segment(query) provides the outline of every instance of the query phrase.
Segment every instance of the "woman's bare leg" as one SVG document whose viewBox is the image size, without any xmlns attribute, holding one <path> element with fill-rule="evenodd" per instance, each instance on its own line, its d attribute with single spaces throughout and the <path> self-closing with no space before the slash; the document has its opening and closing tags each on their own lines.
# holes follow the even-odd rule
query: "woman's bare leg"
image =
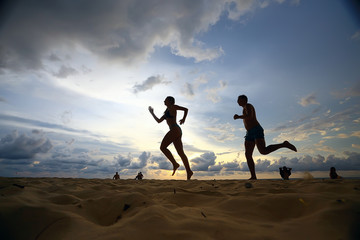
<svg viewBox="0 0 360 240">
<path fill-rule="evenodd" d="M 171 131 L 169 131 L 164 137 L 161 144 L 160 149 L 168 159 L 169 159 L 173 166 L 173 171 L 172 176 L 174 175 L 176 171 L 180 166 L 176 161 L 173 156 L 169 149 L 167 147 L 174 141 L 174 137 L 176 137 L 176 133 Z"/>
<path fill-rule="evenodd" d="M 184 164 L 187 174 L 187 180 L 190 180 L 193 174 L 192 170 L 191 170 L 189 162 L 187 157 L 185 153 L 184 154 L 182 139 L 181 141 L 181 136 L 178 138 L 173 142 L 176 149 Z"/>
</svg>

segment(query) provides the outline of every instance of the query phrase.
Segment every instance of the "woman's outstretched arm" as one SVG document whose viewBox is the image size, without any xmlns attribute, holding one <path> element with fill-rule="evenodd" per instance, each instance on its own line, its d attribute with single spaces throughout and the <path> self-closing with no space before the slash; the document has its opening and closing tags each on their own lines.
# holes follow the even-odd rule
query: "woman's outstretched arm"
<svg viewBox="0 0 360 240">
<path fill-rule="evenodd" d="M 188 109 L 184 107 L 176 105 L 174 106 L 176 110 L 180 110 L 184 111 L 184 115 L 182 119 L 179 121 L 181 126 L 185 121 L 188 113 Z"/>
<path fill-rule="evenodd" d="M 159 123 L 160 123 L 166 118 L 163 116 L 159 119 L 154 113 L 154 109 L 150 106 L 148 107 L 149 111 L 155 120 Z"/>
</svg>

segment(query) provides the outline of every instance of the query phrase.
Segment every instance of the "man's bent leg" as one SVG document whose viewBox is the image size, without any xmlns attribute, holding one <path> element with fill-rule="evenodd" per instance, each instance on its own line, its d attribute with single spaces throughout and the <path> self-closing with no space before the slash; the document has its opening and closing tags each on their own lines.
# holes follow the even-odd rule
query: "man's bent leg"
<svg viewBox="0 0 360 240">
<path fill-rule="evenodd" d="M 278 144 L 274 144 L 267 146 L 265 144 L 265 139 L 261 138 L 254 140 L 256 141 L 256 145 L 258 149 L 261 154 L 266 155 L 277 150 L 281 148 L 288 148 L 296 152 L 297 150 L 295 146 L 291 144 L 287 141 L 282 142 L 284 143 Z"/>
</svg>

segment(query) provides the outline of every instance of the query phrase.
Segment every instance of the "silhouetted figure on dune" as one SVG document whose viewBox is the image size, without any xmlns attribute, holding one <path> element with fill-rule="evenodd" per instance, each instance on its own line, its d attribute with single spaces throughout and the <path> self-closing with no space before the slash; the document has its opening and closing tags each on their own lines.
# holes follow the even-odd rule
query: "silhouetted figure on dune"
<svg viewBox="0 0 360 240">
<path fill-rule="evenodd" d="M 252 155 L 254 149 L 256 145 L 260 153 L 264 155 L 268 154 L 281 148 L 288 148 L 296 152 L 297 151 L 296 147 L 287 141 L 282 142 L 284 143 L 266 146 L 264 136 L 264 131 L 259 122 L 257 121 L 255 109 L 252 105 L 248 103 L 248 98 L 244 95 L 240 95 L 237 101 L 240 106 L 243 107 L 243 111 L 242 115 L 234 114 L 234 120 L 239 119 L 243 119 L 244 126 L 247 131 L 245 138 L 245 154 L 247 161 L 248 166 L 251 174 L 250 180 L 254 180 L 257 179 L 255 171 L 255 166 Z"/>
<path fill-rule="evenodd" d="M 120 179 L 120 175 L 118 173 L 117 171 L 113 177 L 113 179 L 117 180 Z"/>
<path fill-rule="evenodd" d="M 165 155 L 169 159 L 173 166 L 173 171 L 172 175 L 174 175 L 176 171 L 180 166 L 176 161 L 171 153 L 167 147 L 172 143 L 173 143 L 176 149 L 184 164 L 187 174 L 187 178 L 189 181 L 194 172 L 191 171 L 188 159 L 184 152 L 183 148 L 182 137 L 182 131 L 180 127 L 176 121 L 177 111 L 179 110 L 184 111 L 184 117 L 179 121 L 180 125 L 184 123 L 187 116 L 188 110 L 187 108 L 175 105 L 175 99 L 169 95 L 165 100 L 164 103 L 167 107 L 165 111 L 163 116 L 159 119 L 154 113 L 154 109 L 149 105 L 149 111 L 155 120 L 160 123 L 165 119 L 170 129 L 168 133 L 164 137 L 161 143 L 160 149 Z"/>
<path fill-rule="evenodd" d="M 139 172 L 135 178 L 135 180 L 142 180 L 143 179 L 143 175 L 142 172 Z"/>
<path fill-rule="evenodd" d="M 341 179 L 342 177 L 337 174 L 336 171 L 335 167 L 331 167 L 330 170 L 330 171 L 329 175 L 331 179 Z"/>
<path fill-rule="evenodd" d="M 279 168 L 280 173 L 281 177 L 285 180 L 289 180 L 289 175 L 290 177 L 292 168 L 288 168 L 285 166 L 281 167 L 283 168 Z"/>
</svg>

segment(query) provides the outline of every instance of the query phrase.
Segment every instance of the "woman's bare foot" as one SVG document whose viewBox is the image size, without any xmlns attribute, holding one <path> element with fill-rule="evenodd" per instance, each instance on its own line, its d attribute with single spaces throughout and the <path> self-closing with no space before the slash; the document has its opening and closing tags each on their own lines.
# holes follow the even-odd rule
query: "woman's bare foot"
<svg viewBox="0 0 360 240">
<path fill-rule="evenodd" d="M 257 178 L 256 177 L 252 177 L 247 180 L 257 180 Z"/>
<path fill-rule="evenodd" d="M 295 146 L 287 141 L 283 141 L 285 142 L 283 143 L 285 147 L 286 147 L 296 152 L 297 152 L 297 150 Z"/>
<path fill-rule="evenodd" d="M 173 170 L 172 177 L 174 175 L 176 171 L 180 166 L 178 163 L 174 163 L 176 164 L 173 164 Z"/>
<path fill-rule="evenodd" d="M 191 171 L 187 172 L 187 180 L 190 180 L 193 174 L 194 173 L 190 170 Z"/>
</svg>

